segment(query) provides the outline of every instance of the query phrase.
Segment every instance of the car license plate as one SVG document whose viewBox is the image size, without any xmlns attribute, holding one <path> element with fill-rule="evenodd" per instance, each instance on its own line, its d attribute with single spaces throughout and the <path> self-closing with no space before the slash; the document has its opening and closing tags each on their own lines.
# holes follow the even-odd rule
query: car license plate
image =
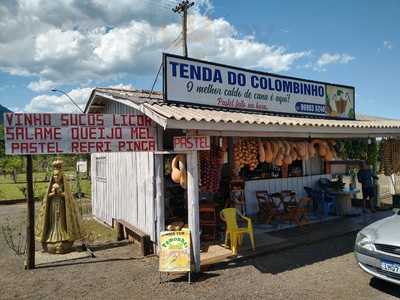
<svg viewBox="0 0 400 300">
<path fill-rule="evenodd" d="M 385 271 L 388 271 L 393 273 L 400 274 L 400 264 L 389 262 L 382 261 L 381 264 L 381 269 Z"/>
</svg>

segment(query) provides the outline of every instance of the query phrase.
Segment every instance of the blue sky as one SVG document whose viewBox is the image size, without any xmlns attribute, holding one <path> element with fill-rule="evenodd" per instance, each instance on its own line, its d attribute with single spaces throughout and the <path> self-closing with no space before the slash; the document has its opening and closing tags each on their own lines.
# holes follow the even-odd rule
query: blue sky
<svg viewBox="0 0 400 300">
<path fill-rule="evenodd" d="M 305 68 L 300 63 L 286 73 L 296 76 L 337 83 L 353 85 L 356 89 L 356 96 L 357 112 L 400 118 L 400 109 L 396 109 L 400 100 L 399 94 L 394 87 L 399 86 L 400 82 L 399 72 L 400 68 L 400 1 L 390 1 L 270 1 L 257 1 L 259 9 L 249 9 L 250 3 L 239 1 L 218 1 L 215 5 L 215 13 L 226 10 L 226 18 L 238 28 L 248 33 L 254 32 L 259 40 L 281 45 L 295 51 L 310 49 L 313 57 L 323 53 L 347 53 L 355 58 L 347 64 L 335 64 L 327 65 L 324 71 Z"/>
<path fill-rule="evenodd" d="M 189 56 L 282 74 L 355 86 L 356 92 L 356 111 L 360 113 L 400 118 L 400 110 L 397 109 L 400 61 L 399 57 L 400 45 L 400 2 L 395 0 L 375 1 L 276 1 L 204 1 L 198 1 L 189 18 Z M 111 86 L 150 89 L 163 51 L 181 53 L 179 40 L 180 20 L 170 9 L 177 2 L 173 0 L 144 0 L 133 6 L 131 1 L 115 1 L 111 4 L 106 1 L 86 1 L 87 5 L 73 4 L 68 0 L 45 1 L 38 7 L 33 0 L 17 0 L 0 2 L 0 17 L 13 16 L 0 25 L 0 103 L 14 110 L 37 111 L 57 111 L 74 110 L 65 98 L 48 91 L 52 88 L 60 88 L 67 92 L 82 105 L 92 87 L 99 86 Z M 156 88 L 161 89 L 161 79 Z"/>
</svg>

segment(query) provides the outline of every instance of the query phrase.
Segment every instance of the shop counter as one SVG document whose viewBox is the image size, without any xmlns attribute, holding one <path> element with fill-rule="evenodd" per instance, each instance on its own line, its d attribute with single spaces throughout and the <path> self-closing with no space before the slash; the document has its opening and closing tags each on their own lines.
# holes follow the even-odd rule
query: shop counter
<svg viewBox="0 0 400 300">
<path fill-rule="evenodd" d="M 280 192 L 283 190 L 290 190 L 296 192 L 297 199 L 298 199 L 306 195 L 304 188 L 306 186 L 314 188 L 315 184 L 319 179 L 324 178 L 331 179 L 331 174 L 324 174 L 322 175 L 317 175 L 296 177 L 286 178 L 264 179 L 249 180 L 245 182 L 245 192 L 246 214 L 250 216 L 253 216 L 257 214 L 259 210 L 257 200 L 255 195 L 256 191 L 268 191 L 268 193 L 273 193 Z"/>
</svg>

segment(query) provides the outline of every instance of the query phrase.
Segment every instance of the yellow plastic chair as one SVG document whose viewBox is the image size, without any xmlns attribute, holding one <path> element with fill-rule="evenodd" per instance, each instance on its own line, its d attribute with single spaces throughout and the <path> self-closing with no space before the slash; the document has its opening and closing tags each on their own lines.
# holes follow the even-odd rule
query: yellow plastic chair
<svg viewBox="0 0 400 300">
<path fill-rule="evenodd" d="M 228 239 L 230 242 L 230 247 L 234 255 L 237 255 L 238 248 L 242 243 L 243 235 L 248 233 L 252 245 L 252 249 L 255 250 L 255 244 L 253 230 L 252 222 L 250 218 L 246 217 L 239 212 L 236 208 L 224 208 L 220 213 L 221 218 L 226 224 L 225 245 L 228 245 Z M 237 214 L 241 218 L 248 222 L 246 227 L 238 227 L 237 220 Z"/>
</svg>

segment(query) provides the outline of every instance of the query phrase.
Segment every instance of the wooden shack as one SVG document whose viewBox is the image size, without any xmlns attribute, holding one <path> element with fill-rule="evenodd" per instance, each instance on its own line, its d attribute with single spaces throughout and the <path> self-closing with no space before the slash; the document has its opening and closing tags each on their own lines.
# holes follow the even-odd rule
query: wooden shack
<svg viewBox="0 0 400 300">
<path fill-rule="evenodd" d="M 270 114 L 252 113 L 181 104 L 165 103 L 161 93 L 144 91 L 136 91 L 105 88 L 96 88 L 92 93 L 85 109 L 85 113 L 145 114 L 157 124 L 157 152 L 95 153 L 91 157 L 93 216 L 112 226 L 113 220 L 122 219 L 149 236 L 157 249 L 159 233 L 165 229 L 166 200 L 165 187 L 168 183 L 164 175 L 165 157 L 174 153 L 171 141 L 173 136 L 198 135 L 235 138 L 240 137 L 307 139 L 314 138 L 326 139 L 385 136 L 398 136 L 400 132 L 400 121 L 375 118 L 359 117 L 355 120 L 335 120 L 279 116 Z M 200 269 L 199 196 L 198 151 L 186 152 L 187 172 L 187 220 L 192 236 L 196 270 Z M 254 202 L 254 190 L 266 185 L 272 191 L 288 188 L 297 189 L 299 194 L 304 193 L 303 186 L 314 184 L 319 178 L 329 176 L 329 172 L 321 173 L 320 160 L 312 163 L 303 163 L 303 172 L 296 177 L 290 178 L 262 179 L 263 181 L 248 180 L 245 187 L 250 211 Z"/>
</svg>

